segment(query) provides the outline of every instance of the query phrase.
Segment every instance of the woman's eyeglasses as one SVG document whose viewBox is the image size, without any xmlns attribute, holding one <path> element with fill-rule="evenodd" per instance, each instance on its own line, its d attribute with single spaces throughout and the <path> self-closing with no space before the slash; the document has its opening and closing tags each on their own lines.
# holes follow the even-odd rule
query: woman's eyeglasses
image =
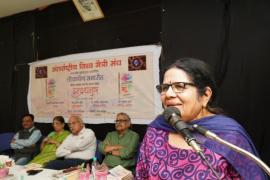
<svg viewBox="0 0 270 180">
<path fill-rule="evenodd" d="M 194 86 L 195 86 L 195 84 L 186 82 L 173 82 L 175 83 L 167 84 L 161 84 L 156 86 L 157 89 L 160 94 L 164 94 L 168 91 L 169 87 L 172 87 L 172 89 L 175 93 L 179 93 L 183 92 L 186 88 L 187 85 Z"/>
</svg>

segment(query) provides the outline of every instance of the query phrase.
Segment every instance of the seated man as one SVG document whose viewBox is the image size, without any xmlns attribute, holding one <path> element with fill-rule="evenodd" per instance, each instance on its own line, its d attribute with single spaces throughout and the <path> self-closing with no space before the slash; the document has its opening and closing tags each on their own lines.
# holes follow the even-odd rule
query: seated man
<svg viewBox="0 0 270 180">
<path fill-rule="evenodd" d="M 70 167 L 79 165 L 88 161 L 95 156 L 96 146 L 96 138 L 94 132 L 90 129 L 86 129 L 83 122 L 81 118 L 77 116 L 71 116 L 68 123 L 70 130 L 72 134 L 68 135 L 66 139 L 63 142 L 57 149 L 56 151 L 56 155 L 58 158 L 62 157 L 64 159 L 59 159 L 55 160 L 51 161 L 46 165 L 45 164 L 45 168 L 52 169 L 60 170 L 61 169 L 65 169 Z"/>
<path fill-rule="evenodd" d="M 36 147 L 36 143 L 39 141 L 42 136 L 41 131 L 38 129 L 34 127 L 34 115 L 30 114 L 25 114 L 22 118 L 22 125 L 23 129 L 17 132 L 12 140 L 10 145 L 13 150 L 14 150 L 14 154 L 15 164 L 20 165 L 24 165 L 28 163 L 31 159 L 36 152 L 37 154 L 37 149 L 40 147 Z"/>
<path fill-rule="evenodd" d="M 110 132 L 107 135 L 104 141 L 100 143 L 99 144 L 99 151 L 106 156 L 103 162 L 107 164 L 109 168 L 112 168 L 118 165 L 121 165 L 126 168 L 132 171 L 135 165 L 135 155 L 139 140 L 139 135 L 135 132 L 129 129 L 131 125 L 131 121 L 129 116 L 125 113 L 119 113 L 116 118 L 115 125 L 116 131 Z"/>
</svg>

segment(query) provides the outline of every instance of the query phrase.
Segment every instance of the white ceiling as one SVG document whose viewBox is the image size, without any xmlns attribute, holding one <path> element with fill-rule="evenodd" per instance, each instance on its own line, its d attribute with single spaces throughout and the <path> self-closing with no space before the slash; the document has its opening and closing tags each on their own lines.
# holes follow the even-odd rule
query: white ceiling
<svg viewBox="0 0 270 180">
<path fill-rule="evenodd" d="M 12 15 L 23 12 L 33 10 L 39 8 L 44 8 L 49 5 L 65 1 L 69 1 L 67 0 L 0 0 L 0 18 Z"/>
</svg>

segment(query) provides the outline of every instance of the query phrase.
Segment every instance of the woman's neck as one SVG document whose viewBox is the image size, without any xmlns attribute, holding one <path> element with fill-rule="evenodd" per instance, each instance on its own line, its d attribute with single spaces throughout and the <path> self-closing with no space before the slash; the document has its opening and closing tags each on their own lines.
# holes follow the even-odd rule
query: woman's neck
<svg viewBox="0 0 270 180">
<path fill-rule="evenodd" d="M 203 108 L 196 118 L 196 119 L 193 120 L 197 120 L 205 117 L 215 115 L 209 111 L 205 108 Z"/>
<path fill-rule="evenodd" d="M 56 134 L 60 134 L 65 130 L 58 130 L 60 131 L 56 131 L 55 130 Z"/>
</svg>

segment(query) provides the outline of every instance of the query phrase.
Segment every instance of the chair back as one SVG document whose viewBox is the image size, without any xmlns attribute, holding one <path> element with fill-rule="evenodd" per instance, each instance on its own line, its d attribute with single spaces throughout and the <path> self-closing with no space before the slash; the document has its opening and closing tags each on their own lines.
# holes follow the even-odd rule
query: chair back
<svg viewBox="0 0 270 180">
<path fill-rule="evenodd" d="M 7 151 L 5 150 L 9 150 L 11 149 L 10 144 L 15 134 L 16 133 L 11 132 L 7 132 L 5 133 L 0 133 L 0 152 Z"/>
<path fill-rule="evenodd" d="M 95 157 L 96 157 L 98 162 L 101 164 L 104 158 L 104 155 L 100 152 L 98 148 L 99 144 L 101 141 L 97 139 L 96 143 L 97 142 L 96 152 L 95 153 Z"/>
<path fill-rule="evenodd" d="M 44 138 L 42 135 L 39 140 L 36 142 L 35 146 L 35 150 L 32 155 L 32 159 L 33 158 L 41 152 L 41 147 L 40 149 L 43 140 Z"/>
<path fill-rule="evenodd" d="M 136 149 L 135 156 L 135 160 L 136 164 L 137 164 L 140 152 L 140 149 L 142 142 L 139 142 L 139 143 Z"/>
</svg>

